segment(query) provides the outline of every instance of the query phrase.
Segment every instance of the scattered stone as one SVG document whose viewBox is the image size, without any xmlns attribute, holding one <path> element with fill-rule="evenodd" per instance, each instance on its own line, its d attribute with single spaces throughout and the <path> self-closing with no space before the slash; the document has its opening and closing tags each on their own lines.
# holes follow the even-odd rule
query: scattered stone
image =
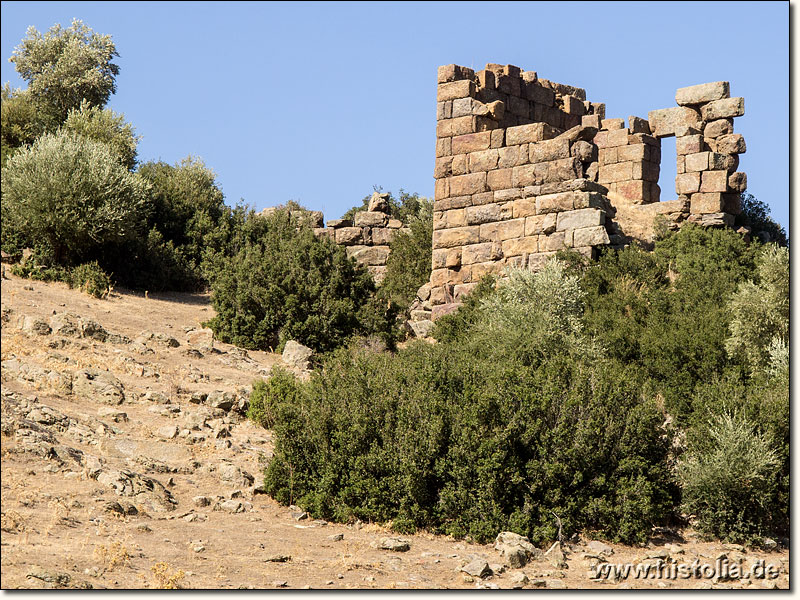
<svg viewBox="0 0 800 600">
<path fill-rule="evenodd" d="M 245 512 L 251 504 L 242 501 L 240 500 L 232 499 L 221 503 L 219 506 L 221 510 L 228 512 L 235 513 Z"/>
<path fill-rule="evenodd" d="M 566 568 L 567 566 L 566 557 L 560 542 L 555 542 L 544 554 L 545 559 L 556 568 Z"/>
<path fill-rule="evenodd" d="M 272 582 L 272 586 L 276 588 L 284 588 L 288 587 L 288 582 L 286 581 L 281 580 L 277 580 Z"/>
<path fill-rule="evenodd" d="M 68 585 L 71 580 L 71 576 L 67 573 L 50 570 L 46 570 L 41 567 L 35 566 L 28 572 L 27 577 L 38 579 L 46 583 L 52 584 L 61 587 Z"/>
<path fill-rule="evenodd" d="M 209 506 L 211 503 L 211 499 L 206 496 L 195 496 L 193 499 L 195 506 L 202 507 Z"/>
<path fill-rule="evenodd" d="M 282 360 L 286 365 L 306 372 L 310 366 L 309 362 L 313 352 L 311 349 L 293 340 L 286 341 L 282 355 Z"/>
<path fill-rule="evenodd" d="M 270 562 L 283 563 L 287 562 L 291 560 L 291 556 L 287 555 L 277 554 L 265 558 L 263 562 Z"/>
<path fill-rule="evenodd" d="M 669 552 L 665 549 L 660 549 L 646 555 L 646 559 L 658 559 L 667 560 L 670 556 Z"/>
<path fill-rule="evenodd" d="M 546 587 L 553 589 L 565 589 L 566 586 L 562 580 L 558 579 L 548 579 L 546 582 Z"/>
<path fill-rule="evenodd" d="M 178 427 L 175 425 L 167 425 L 158 429 L 157 433 L 159 437 L 170 440 L 175 438 L 178 434 Z"/>
<path fill-rule="evenodd" d="M 598 541 L 591 541 L 587 543 L 587 547 L 590 551 L 599 555 L 604 555 L 608 556 L 612 555 L 614 551 L 612 547 L 602 542 Z"/>
<path fill-rule="evenodd" d="M 107 418 L 115 422 L 127 422 L 128 418 L 127 413 L 118 410 L 111 407 L 100 407 L 98 410 L 98 416 L 101 418 Z"/>
<path fill-rule="evenodd" d="M 495 541 L 494 547 L 504 558 L 512 568 L 521 568 L 530 560 L 541 556 L 541 550 L 533 546 L 527 537 L 522 536 L 512 532 L 502 532 L 497 537 Z"/>
<path fill-rule="evenodd" d="M 543 588 L 547 585 L 545 580 L 543 579 L 534 579 L 530 581 L 530 586 L 534 588 Z"/>
<path fill-rule="evenodd" d="M 766 550 L 776 550 L 778 546 L 777 542 L 774 539 L 770 538 L 764 538 L 762 542 L 763 546 Z"/>
<path fill-rule="evenodd" d="M 111 373 L 94 369 L 83 369 L 76 372 L 73 378 L 72 385 L 72 391 L 76 396 L 85 397 L 91 400 L 110 405 L 118 405 L 125 401 L 124 387 L 120 381 Z"/>
<path fill-rule="evenodd" d="M 390 537 L 382 537 L 377 543 L 373 542 L 373 546 L 379 549 L 388 550 L 396 552 L 405 552 L 410 550 L 410 541 L 404 538 Z"/>
<path fill-rule="evenodd" d="M 341 533 L 336 533 L 338 534 L 334 534 L 327 537 L 328 540 L 336 542 L 344 539 L 344 535 Z"/>
<path fill-rule="evenodd" d="M 225 482 L 233 487 L 248 487 L 253 485 L 254 477 L 237 466 L 227 462 L 218 463 L 217 469 L 220 480 Z"/>
<path fill-rule="evenodd" d="M 492 575 L 492 571 L 487 561 L 483 559 L 476 558 L 460 568 L 461 571 L 466 573 L 471 576 L 475 577 L 484 578 Z"/>
<path fill-rule="evenodd" d="M 310 517 L 309 516 L 307 512 L 303 511 L 296 511 L 290 513 L 290 516 L 297 521 L 306 520 Z"/>
<path fill-rule="evenodd" d="M 173 511 L 177 502 L 167 488 L 153 478 L 128 470 L 109 470 L 107 471 L 100 471 L 96 478 L 98 482 L 114 489 L 115 493 L 120 496 L 134 497 L 138 504 L 154 512 Z"/>
<path fill-rule="evenodd" d="M 108 332 L 97 322 L 91 319 L 81 319 L 80 323 L 81 333 L 81 337 L 94 339 L 100 342 L 105 342 L 108 337 Z"/>
<path fill-rule="evenodd" d="M 512 589 L 522 589 L 529 581 L 529 579 L 525 573 L 521 572 L 515 572 L 510 579 L 512 585 Z"/>
<path fill-rule="evenodd" d="M 138 514 L 138 511 L 135 506 L 126 502 L 112 501 L 108 502 L 104 505 L 104 509 L 106 512 L 110 512 L 122 515 L 130 515 L 130 516 Z"/>
</svg>

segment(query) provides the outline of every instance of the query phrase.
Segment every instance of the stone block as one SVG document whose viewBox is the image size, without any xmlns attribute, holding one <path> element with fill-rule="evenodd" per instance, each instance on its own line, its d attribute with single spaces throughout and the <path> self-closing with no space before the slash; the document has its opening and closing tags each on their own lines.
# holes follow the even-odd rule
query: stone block
<svg viewBox="0 0 800 600">
<path fill-rule="evenodd" d="M 450 177 L 450 195 L 455 196 L 464 196 L 483 192 L 488 190 L 486 180 L 487 178 L 486 173 L 472 173 L 472 174 Z"/>
<path fill-rule="evenodd" d="M 434 177 L 438 179 L 452 175 L 452 168 L 453 156 L 448 156 L 446 157 L 441 157 L 436 159 L 435 164 L 434 173 Z"/>
<path fill-rule="evenodd" d="M 722 199 L 723 201 L 723 211 L 732 215 L 737 215 L 741 214 L 741 196 L 738 192 L 734 194 L 728 193 L 723 195 Z"/>
<path fill-rule="evenodd" d="M 505 129 L 498 129 L 490 132 L 491 133 L 490 144 L 490 148 L 502 148 L 505 144 Z"/>
<path fill-rule="evenodd" d="M 530 118 L 530 103 L 526 100 L 517 96 L 509 96 L 507 106 L 510 113 L 519 117 L 526 119 Z"/>
<path fill-rule="evenodd" d="M 435 180 L 434 189 L 434 201 L 445 199 L 449 196 L 449 186 L 450 178 L 444 178 Z"/>
<path fill-rule="evenodd" d="M 568 158 L 570 155 L 570 144 L 568 140 L 554 139 L 531 143 L 528 147 L 528 152 L 530 163 L 536 163 L 547 162 L 559 159 Z"/>
<path fill-rule="evenodd" d="M 389 246 L 350 246 L 346 248 L 348 256 L 354 259 L 360 264 L 374 266 L 385 265 L 390 252 Z"/>
<path fill-rule="evenodd" d="M 691 196 L 690 213 L 694 214 L 713 213 L 721 212 L 723 208 L 722 195 L 721 193 L 698 193 Z"/>
<path fill-rule="evenodd" d="M 593 144 L 589 142 L 578 140 L 573 143 L 570 149 L 570 155 L 578 158 L 582 162 L 584 163 L 597 162 L 597 147 Z"/>
<path fill-rule="evenodd" d="M 513 171 L 510 167 L 505 169 L 500 169 L 491 171 L 487 173 L 487 185 L 490 190 L 502 190 L 512 188 L 513 184 Z"/>
<path fill-rule="evenodd" d="M 556 231 L 563 231 L 569 229 L 576 229 L 586 227 L 592 227 L 605 224 L 605 212 L 601 210 L 593 208 L 582 209 L 562 212 L 558 213 Z"/>
<path fill-rule="evenodd" d="M 354 214 L 354 225 L 357 227 L 380 227 L 385 226 L 388 220 L 388 216 L 384 212 L 372 211 L 360 211 Z"/>
<path fill-rule="evenodd" d="M 445 260 L 445 267 L 452 269 L 458 268 L 461 266 L 462 252 L 461 248 L 446 249 Z"/>
<path fill-rule="evenodd" d="M 503 207 L 499 204 L 494 203 L 478 206 L 466 207 L 466 220 L 468 225 L 476 225 L 500 220 L 503 216 Z M 507 210 L 506 212 L 511 212 Z"/>
<path fill-rule="evenodd" d="M 488 149 L 490 146 L 491 136 L 492 132 L 486 131 L 484 132 L 467 134 L 454 137 L 452 141 L 452 146 L 451 153 L 455 155 L 460 154 L 467 154 L 471 152 Z"/>
<path fill-rule="evenodd" d="M 606 206 L 603 195 L 597 192 L 591 192 L 578 190 L 578 191 L 573 192 L 573 209 L 594 208 L 599 208 L 605 210 Z"/>
<path fill-rule="evenodd" d="M 512 213 L 514 218 L 526 217 L 537 214 L 536 205 L 536 199 L 533 197 L 526 197 L 524 198 L 519 198 L 512 203 L 513 211 Z"/>
<path fill-rule="evenodd" d="M 722 154 L 715 152 L 709 152 L 709 170 L 724 170 L 730 172 L 735 171 L 738 166 L 738 155 Z"/>
<path fill-rule="evenodd" d="M 550 260 L 556 255 L 556 251 L 548 252 L 540 252 L 536 254 L 529 255 L 528 260 L 528 269 L 532 271 L 538 271 L 542 269 L 546 264 Z"/>
<path fill-rule="evenodd" d="M 601 166 L 612 164 L 618 162 L 618 154 L 619 148 L 616 147 L 612 148 L 602 147 L 598 147 L 598 160 Z"/>
<path fill-rule="evenodd" d="M 648 153 L 648 146 L 644 144 L 634 144 L 636 145 L 631 145 L 615 148 L 617 155 L 617 162 L 636 161 L 644 161 Z"/>
<path fill-rule="evenodd" d="M 481 278 L 487 275 L 491 275 L 502 276 L 505 269 L 505 264 L 500 261 L 490 261 L 492 262 L 478 263 L 471 265 L 472 282 L 479 282 Z"/>
<path fill-rule="evenodd" d="M 680 195 L 683 194 L 689 194 L 697 192 L 700 190 L 700 184 L 701 174 L 697 172 L 679 174 L 676 176 L 675 185 L 676 193 Z"/>
<path fill-rule="evenodd" d="M 633 134 L 639 133 L 646 134 L 650 134 L 651 130 L 649 122 L 645 119 L 635 116 L 629 116 L 628 120 L 629 126 L 629 131 Z"/>
<path fill-rule="evenodd" d="M 613 164 L 601 166 L 598 173 L 598 182 L 602 184 L 605 183 L 611 183 L 629 180 L 633 179 L 633 162 L 621 162 Z"/>
<path fill-rule="evenodd" d="M 606 130 L 611 130 L 624 129 L 624 119 L 618 118 L 613 118 L 609 119 L 601 119 L 601 129 Z"/>
<path fill-rule="evenodd" d="M 466 219 L 465 208 L 454 208 L 443 212 L 442 217 L 444 228 L 449 228 L 466 226 Z M 435 227 L 438 229 L 441 227 Z"/>
<path fill-rule="evenodd" d="M 471 227 L 464 227 L 441 230 L 433 232 L 433 248 L 450 248 L 458 246 L 462 246 L 479 242 L 480 226 L 473 226 Z"/>
<path fill-rule="evenodd" d="M 679 88 L 676 93 L 675 99 L 676 103 L 683 106 L 703 104 L 709 102 L 730 97 L 730 89 L 729 82 L 725 81 L 720 81 Z"/>
<path fill-rule="evenodd" d="M 709 168 L 709 158 L 710 152 L 705 151 L 687 155 L 685 157 L 685 170 L 687 173 L 705 171 Z"/>
<path fill-rule="evenodd" d="M 718 119 L 707 123 L 703 131 L 703 135 L 707 138 L 716 138 L 728 134 L 733 133 L 734 130 L 733 125 L 733 119 L 729 118 L 725 119 Z"/>
<path fill-rule="evenodd" d="M 555 94 L 552 89 L 545 87 L 538 82 L 529 83 L 526 87 L 526 93 L 528 98 L 538 104 L 547 107 L 552 107 L 555 102 Z"/>
<path fill-rule="evenodd" d="M 581 125 L 589 127 L 593 127 L 599 130 L 602 128 L 601 119 L 599 115 L 595 114 L 587 114 L 582 116 L 581 121 Z"/>
<path fill-rule="evenodd" d="M 616 147 L 628 145 L 628 138 L 630 131 L 626 128 L 621 129 L 615 129 L 608 132 L 605 139 L 605 143 L 604 147 Z"/>
<path fill-rule="evenodd" d="M 436 146 L 436 156 L 439 157 L 446 156 L 451 154 L 452 139 L 449 137 L 441 139 L 437 139 Z"/>
<path fill-rule="evenodd" d="M 735 98 L 727 98 L 713 101 L 701 107 L 701 114 L 704 121 L 711 121 L 719 119 L 736 117 L 745 115 L 744 99 L 740 97 Z"/>
<path fill-rule="evenodd" d="M 667 108 L 648 112 L 648 119 L 652 132 L 655 137 L 666 137 L 685 132 L 687 128 L 701 129 L 701 123 L 700 114 L 695 110 L 691 108 L 682 106 Z"/>
<path fill-rule="evenodd" d="M 556 230 L 557 218 L 557 213 L 546 213 L 548 214 L 534 215 L 526 218 L 525 225 L 525 236 L 533 236 L 541 234 L 550 234 Z"/>
<path fill-rule="evenodd" d="M 463 302 L 466 296 L 473 291 L 475 287 L 479 284 L 477 283 L 467 283 L 461 284 L 454 286 L 453 295 L 456 302 Z"/>
<path fill-rule="evenodd" d="M 477 206 L 494 203 L 494 192 L 492 191 L 477 194 L 473 194 L 471 198 L 472 202 L 471 203 L 472 206 Z"/>
<path fill-rule="evenodd" d="M 437 120 L 442 120 L 452 118 L 452 100 L 447 102 L 437 102 Z"/>
<path fill-rule="evenodd" d="M 464 246 L 462 249 L 462 255 L 461 262 L 465 265 L 487 262 L 498 258 L 493 251 L 494 244 L 491 242 L 485 242 L 487 243 L 482 243 Z"/>
<path fill-rule="evenodd" d="M 506 240 L 502 242 L 502 251 L 504 257 L 508 257 L 519 256 L 525 254 L 529 254 L 538 252 L 538 235 Z"/>
<path fill-rule="evenodd" d="M 372 228 L 371 233 L 371 240 L 372 244 L 382 246 L 388 246 L 397 233 L 398 229 L 380 228 Z"/>
<path fill-rule="evenodd" d="M 511 185 L 514 187 L 522 187 L 535 185 L 539 185 L 545 183 L 548 170 L 548 163 L 537 163 L 518 166 L 511 169 Z"/>
<path fill-rule="evenodd" d="M 517 199 L 522 197 L 523 190 L 514 188 L 510 188 L 493 192 L 495 202 L 506 202 Z"/>
<path fill-rule="evenodd" d="M 528 144 L 523 144 L 521 145 L 501 148 L 497 150 L 498 154 L 498 161 L 497 166 L 502 169 L 517 166 L 528 162 Z"/>
<path fill-rule="evenodd" d="M 453 64 L 438 67 L 437 74 L 437 80 L 439 84 L 465 79 L 471 79 L 474 75 L 473 69 L 468 68 Z"/>
<path fill-rule="evenodd" d="M 539 236 L 539 250 L 543 252 L 553 252 L 566 248 L 565 239 L 565 231 L 557 231 L 551 234 Z"/>
<path fill-rule="evenodd" d="M 721 193 L 727 191 L 727 187 L 728 173 L 725 171 L 706 171 L 702 173 L 700 192 L 719 192 Z"/>
<path fill-rule="evenodd" d="M 658 194 L 653 198 L 651 182 L 640 180 L 617 182 L 616 187 L 613 193 L 608 194 L 618 201 L 621 198 L 631 204 L 641 204 L 658 201 Z"/>
<path fill-rule="evenodd" d="M 432 252 L 432 256 L 431 269 L 434 270 L 444 268 L 448 265 L 446 263 L 449 250 L 447 249 L 434 249 Z"/>
<path fill-rule="evenodd" d="M 583 173 L 583 169 L 581 161 L 577 158 L 566 158 L 547 162 L 549 163 L 541 163 L 547 165 L 547 173 L 545 183 L 550 183 L 574 180 L 582 177 Z"/>
<path fill-rule="evenodd" d="M 452 175 L 463 175 L 468 173 L 468 154 L 458 154 L 453 156 L 453 160 L 451 165 Z"/>
<path fill-rule="evenodd" d="M 747 178 L 746 173 L 742 172 L 735 172 L 730 175 L 728 179 L 728 187 L 732 190 L 740 193 L 744 192 L 747 188 Z"/>
<path fill-rule="evenodd" d="M 352 226 L 352 221 L 348 219 L 332 219 L 327 222 L 328 228 L 333 229 Z"/>
<path fill-rule="evenodd" d="M 489 171 L 498 167 L 499 151 L 496 149 L 489 149 L 487 150 L 477 151 L 469 154 L 469 171 L 473 173 Z"/>
<path fill-rule="evenodd" d="M 437 101 L 445 101 L 454 100 L 459 98 L 474 97 L 476 93 L 476 88 L 474 82 L 470 80 L 459 80 L 451 82 L 439 83 L 437 91 Z"/>
<path fill-rule="evenodd" d="M 546 123 L 534 123 L 506 128 L 506 145 L 511 146 L 526 143 L 536 142 L 555 137 L 558 135 L 558 131 Z"/>
<path fill-rule="evenodd" d="M 604 226 L 596 226 L 573 230 L 573 246 L 578 247 L 593 246 L 609 244 L 610 242 L 608 234 Z"/>
<path fill-rule="evenodd" d="M 397 219 L 392 219 L 390 218 L 386 226 L 387 227 L 391 229 L 398 229 L 402 227 L 403 225 L 402 221 L 401 221 Z"/>
<path fill-rule="evenodd" d="M 336 244 L 343 245 L 353 245 L 364 243 L 363 230 L 361 227 L 344 227 L 335 230 L 334 237 Z"/>
<path fill-rule="evenodd" d="M 523 237 L 525 228 L 525 218 L 519 218 L 506 221 L 492 223 L 488 223 L 480 225 L 480 242 L 501 242 L 508 239 Z"/>
<path fill-rule="evenodd" d="M 678 137 L 676 140 L 676 151 L 678 155 L 686 155 L 698 153 L 705 150 L 702 135 L 691 135 L 689 136 Z"/>
<path fill-rule="evenodd" d="M 471 196 L 458 196 L 460 197 L 445 198 L 441 200 L 434 200 L 434 210 L 443 211 L 459 208 L 463 208 L 472 204 Z M 441 180 L 445 182 L 449 180 Z"/>
<path fill-rule="evenodd" d="M 746 152 L 746 144 L 744 138 L 741 134 L 727 134 L 717 138 L 717 151 L 726 154 L 740 154 Z"/>
<path fill-rule="evenodd" d="M 585 108 L 583 104 L 583 101 L 574 96 L 570 95 L 566 95 L 561 97 L 564 104 L 564 110 L 567 114 L 571 115 L 584 116 Z"/>
<path fill-rule="evenodd" d="M 537 214 L 542 214 L 572 210 L 574 206 L 574 192 L 566 192 L 540 196 L 536 198 Z"/>
</svg>

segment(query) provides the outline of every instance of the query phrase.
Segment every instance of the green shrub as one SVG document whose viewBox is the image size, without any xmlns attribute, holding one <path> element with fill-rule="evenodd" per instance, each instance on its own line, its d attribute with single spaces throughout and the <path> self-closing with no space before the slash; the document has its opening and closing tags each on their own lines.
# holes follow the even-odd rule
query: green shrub
<svg viewBox="0 0 800 600">
<path fill-rule="evenodd" d="M 266 380 L 256 380 L 253 384 L 248 406 L 247 417 L 264 428 L 272 428 L 275 422 L 275 407 L 279 402 L 294 404 L 298 391 L 295 376 L 282 368 L 274 366 Z"/>
<path fill-rule="evenodd" d="M 129 172 L 107 145 L 76 134 L 63 132 L 40 136 L 32 146 L 23 148 L 10 158 L 2 172 L 3 229 L 23 232 L 42 256 L 50 263 L 67 266 L 99 258 L 105 245 L 134 237 L 145 212 L 148 199 L 148 184 L 137 175 Z"/>
<path fill-rule="evenodd" d="M 268 217 L 256 216 L 245 228 L 258 234 L 245 236 L 232 244 L 239 249 L 229 259 L 220 254 L 210 263 L 213 304 L 217 314 L 208 324 L 220 340 L 248 348 L 267 349 L 280 349 L 287 340 L 294 339 L 318 351 L 327 351 L 341 344 L 354 335 L 372 333 L 363 329 L 360 312 L 374 291 L 374 285 L 368 272 L 348 258 L 344 250 L 327 238 L 318 239 L 309 227 L 300 227 L 288 210 L 279 210 Z"/>
<path fill-rule="evenodd" d="M 129 170 L 133 170 L 136 165 L 137 146 L 141 137 L 135 135 L 133 126 L 125 121 L 124 115 L 115 113 L 110 109 L 106 109 L 96 106 L 91 106 L 85 99 L 79 107 L 70 111 L 62 127 L 66 132 L 72 132 L 109 145 L 122 164 Z"/>
<path fill-rule="evenodd" d="M 389 192 L 388 204 L 390 216 L 405 223 L 418 216 L 426 210 L 426 205 L 432 204 L 427 198 L 421 197 L 416 193 L 407 193 L 401 188 L 397 199 Z M 344 219 L 352 220 L 356 212 L 367 211 L 372 194 L 364 197 L 360 206 L 355 206 L 349 209 L 341 218 Z M 374 192 L 382 193 L 382 188 L 378 186 L 374 186 Z"/>
<path fill-rule="evenodd" d="M 96 298 L 104 298 L 108 296 L 112 284 L 111 279 L 95 260 L 94 262 L 84 264 L 72 269 L 69 275 L 69 281 L 70 287 L 79 289 Z"/>
<path fill-rule="evenodd" d="M 409 232 L 399 232 L 390 243 L 391 252 L 387 260 L 385 277 L 380 285 L 380 296 L 396 304 L 401 311 L 406 311 L 414 299 L 419 288 L 429 280 L 432 256 L 432 202 L 420 197 L 418 214 L 409 216 L 407 222 Z"/>
<path fill-rule="evenodd" d="M 788 238 L 783 227 L 772 219 L 769 206 L 749 193 L 742 193 L 741 198 L 741 214 L 736 217 L 735 226 L 747 226 L 751 228 L 753 238 L 766 243 L 772 242 L 784 247 L 788 247 Z"/>
<path fill-rule="evenodd" d="M 683 489 L 683 502 L 685 510 L 695 516 L 697 528 L 702 532 L 726 541 L 747 542 L 770 532 L 763 527 L 771 521 L 770 510 L 780 462 L 771 436 L 758 432 L 750 420 L 741 415 L 721 414 L 710 421 L 704 431 L 705 439 L 689 451 L 680 466 L 679 474 Z"/>
</svg>

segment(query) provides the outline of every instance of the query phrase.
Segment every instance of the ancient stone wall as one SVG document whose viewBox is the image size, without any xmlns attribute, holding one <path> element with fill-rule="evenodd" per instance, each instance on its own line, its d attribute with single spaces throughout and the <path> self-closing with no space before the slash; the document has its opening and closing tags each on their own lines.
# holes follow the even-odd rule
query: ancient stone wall
<svg viewBox="0 0 800 600">
<path fill-rule="evenodd" d="M 620 246 L 633 240 L 652 241 L 656 216 L 673 228 L 688 220 L 708 226 L 731 225 L 739 209 L 738 197 L 747 184 L 745 174 L 736 172 L 739 154 L 745 150 L 743 137 L 733 133 L 733 118 L 744 113 L 742 98 L 731 98 L 727 81 L 678 89 L 675 107 L 650 112 L 647 119 L 629 116 L 627 128 L 623 119 L 605 119 L 605 104 L 587 101 L 585 90 L 539 78 L 537 74 L 511 65 L 488 64 L 482 72 L 451 64 L 438 69 L 437 126 L 432 270 L 429 284 L 421 288 L 412 321 L 424 321 L 452 311 L 486 273 L 501 274 L 509 266 L 537 269 L 560 249 L 573 248 L 590 257 L 604 245 Z M 675 200 L 662 201 L 658 183 L 661 157 L 660 138 L 677 136 L 678 165 Z"/>
</svg>

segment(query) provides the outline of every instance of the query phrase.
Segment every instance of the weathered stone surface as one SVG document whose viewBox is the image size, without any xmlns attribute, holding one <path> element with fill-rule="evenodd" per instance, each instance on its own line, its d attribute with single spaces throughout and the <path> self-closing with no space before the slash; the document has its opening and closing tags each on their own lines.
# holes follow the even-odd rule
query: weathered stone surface
<svg viewBox="0 0 800 600">
<path fill-rule="evenodd" d="M 461 571 L 473 577 L 485 578 L 492 575 L 492 571 L 487 561 L 483 559 L 477 558 L 461 567 Z"/>
<path fill-rule="evenodd" d="M 568 211 L 558 213 L 557 218 L 557 225 L 556 229 L 560 231 L 568 229 L 575 229 L 585 227 L 592 227 L 604 224 L 605 220 L 605 212 L 594 208 L 587 208 L 578 210 Z"/>
<path fill-rule="evenodd" d="M 390 252 L 389 246 L 352 246 L 346 248 L 348 256 L 356 260 L 359 264 L 373 266 L 381 266 L 385 265 Z"/>
<path fill-rule="evenodd" d="M 112 488 L 117 495 L 134 498 L 135 502 L 143 506 L 148 510 L 154 512 L 173 511 L 177 502 L 170 492 L 156 479 L 128 470 L 101 470 L 96 478 L 98 482 Z"/>
<path fill-rule="evenodd" d="M 597 226 L 577 229 L 573 232 L 573 245 L 576 247 L 589 246 L 593 246 L 609 244 L 610 240 L 606 228 L 603 226 Z"/>
<path fill-rule="evenodd" d="M 470 227 L 463 227 L 437 231 L 433 231 L 433 248 L 451 248 L 479 242 L 479 226 L 474 226 Z"/>
<path fill-rule="evenodd" d="M 407 552 L 410 548 L 410 541 L 404 538 L 390 537 L 384 537 L 373 543 L 373 546 L 379 549 L 388 550 L 396 552 Z"/>
<path fill-rule="evenodd" d="M 410 327 L 415 337 L 421 338 L 423 339 L 429 337 L 434 327 L 434 323 L 429 319 L 425 319 L 423 320 L 415 321 L 411 320 L 407 321 L 408 326 Z"/>
<path fill-rule="evenodd" d="M 727 183 L 728 175 L 726 171 L 706 171 L 702 173 L 700 192 L 725 192 L 727 189 Z"/>
<path fill-rule="evenodd" d="M 557 568 L 566 568 L 567 564 L 565 555 L 562 546 L 560 542 L 555 542 L 544 554 L 544 559 L 548 561 L 552 565 Z"/>
<path fill-rule="evenodd" d="M 472 173 L 472 174 L 450 177 L 450 196 L 465 196 L 480 193 L 488 190 L 486 183 L 487 178 L 486 173 Z"/>
<path fill-rule="evenodd" d="M 528 538 L 512 532 L 502 532 L 497 537 L 495 541 L 494 547 L 504 558 L 512 568 L 521 568 L 530 560 L 536 558 L 542 554 L 540 550 L 531 544 Z"/>
<path fill-rule="evenodd" d="M 94 369 L 83 369 L 75 372 L 72 383 L 72 391 L 76 396 L 111 405 L 117 405 L 125 401 L 124 387 L 120 381 L 111 373 Z"/>
<path fill-rule="evenodd" d="M 720 81 L 679 88 L 676 93 L 675 100 L 678 105 L 696 105 L 730 97 L 730 89 L 729 82 L 725 81 Z"/>
<path fill-rule="evenodd" d="M 679 106 L 651 111 L 648 114 L 648 120 L 654 136 L 659 137 L 665 137 L 675 135 L 687 127 L 700 129 L 701 121 L 699 113 L 692 108 Z"/>
<path fill-rule="evenodd" d="M 354 223 L 356 227 L 384 227 L 387 221 L 387 216 L 384 212 L 374 211 L 360 211 L 355 214 Z"/>
<path fill-rule="evenodd" d="M 220 480 L 232 487 L 248 487 L 253 485 L 254 477 L 234 464 L 226 462 L 222 462 L 217 467 L 217 471 Z"/>
<path fill-rule="evenodd" d="M 80 337 L 81 333 L 80 324 L 80 316 L 67 312 L 63 312 L 53 315 L 50 319 L 50 326 L 54 334 L 66 337 Z"/>
<path fill-rule="evenodd" d="M 545 123 L 534 123 L 506 128 L 506 145 L 511 146 L 526 143 L 537 142 L 555 137 L 559 133 L 556 129 Z"/>
<path fill-rule="evenodd" d="M 717 213 L 721 212 L 723 207 L 722 200 L 722 194 L 717 192 L 718 193 L 701 193 L 693 194 L 691 198 L 690 212 L 693 214 L 698 213 Z"/>
<path fill-rule="evenodd" d="M 340 245 L 347 245 L 362 244 L 364 241 L 363 231 L 362 227 L 343 227 L 335 230 L 335 242 Z"/>
<path fill-rule="evenodd" d="M 368 212 L 381 212 L 388 213 L 389 209 L 389 200 L 392 194 L 386 193 L 380 193 L 376 191 L 372 193 L 368 206 Z"/>
<path fill-rule="evenodd" d="M 285 345 L 282 354 L 282 361 L 287 365 L 293 368 L 304 370 L 308 370 L 310 359 L 314 351 L 294 340 L 288 340 Z"/>
<path fill-rule="evenodd" d="M 443 101 L 454 100 L 458 98 L 474 97 L 476 92 L 475 84 L 470 80 L 458 80 L 439 84 L 437 94 L 437 101 Z"/>
<path fill-rule="evenodd" d="M 733 133 L 733 119 L 727 118 L 729 119 L 720 119 L 709 122 L 706 125 L 703 132 L 704 137 L 709 138 L 716 138 L 728 134 Z"/>
<path fill-rule="evenodd" d="M 730 154 L 741 154 L 746 152 L 746 144 L 744 138 L 741 134 L 728 134 L 722 136 L 717 139 L 717 150 L 719 153 Z"/>
<path fill-rule="evenodd" d="M 681 194 L 688 194 L 698 192 L 700 188 L 700 180 L 701 174 L 698 172 L 692 172 L 690 173 L 684 173 L 676 176 L 676 193 Z"/>
<path fill-rule="evenodd" d="M 740 97 L 735 98 L 727 98 L 714 101 L 702 106 L 701 111 L 702 117 L 704 121 L 712 121 L 718 119 L 729 118 L 743 116 L 745 112 L 744 103 L 744 99 Z"/>
<path fill-rule="evenodd" d="M 730 175 L 728 179 L 728 185 L 730 189 L 740 193 L 745 191 L 747 188 L 747 178 L 746 173 L 740 172 L 735 172 Z"/>
</svg>

